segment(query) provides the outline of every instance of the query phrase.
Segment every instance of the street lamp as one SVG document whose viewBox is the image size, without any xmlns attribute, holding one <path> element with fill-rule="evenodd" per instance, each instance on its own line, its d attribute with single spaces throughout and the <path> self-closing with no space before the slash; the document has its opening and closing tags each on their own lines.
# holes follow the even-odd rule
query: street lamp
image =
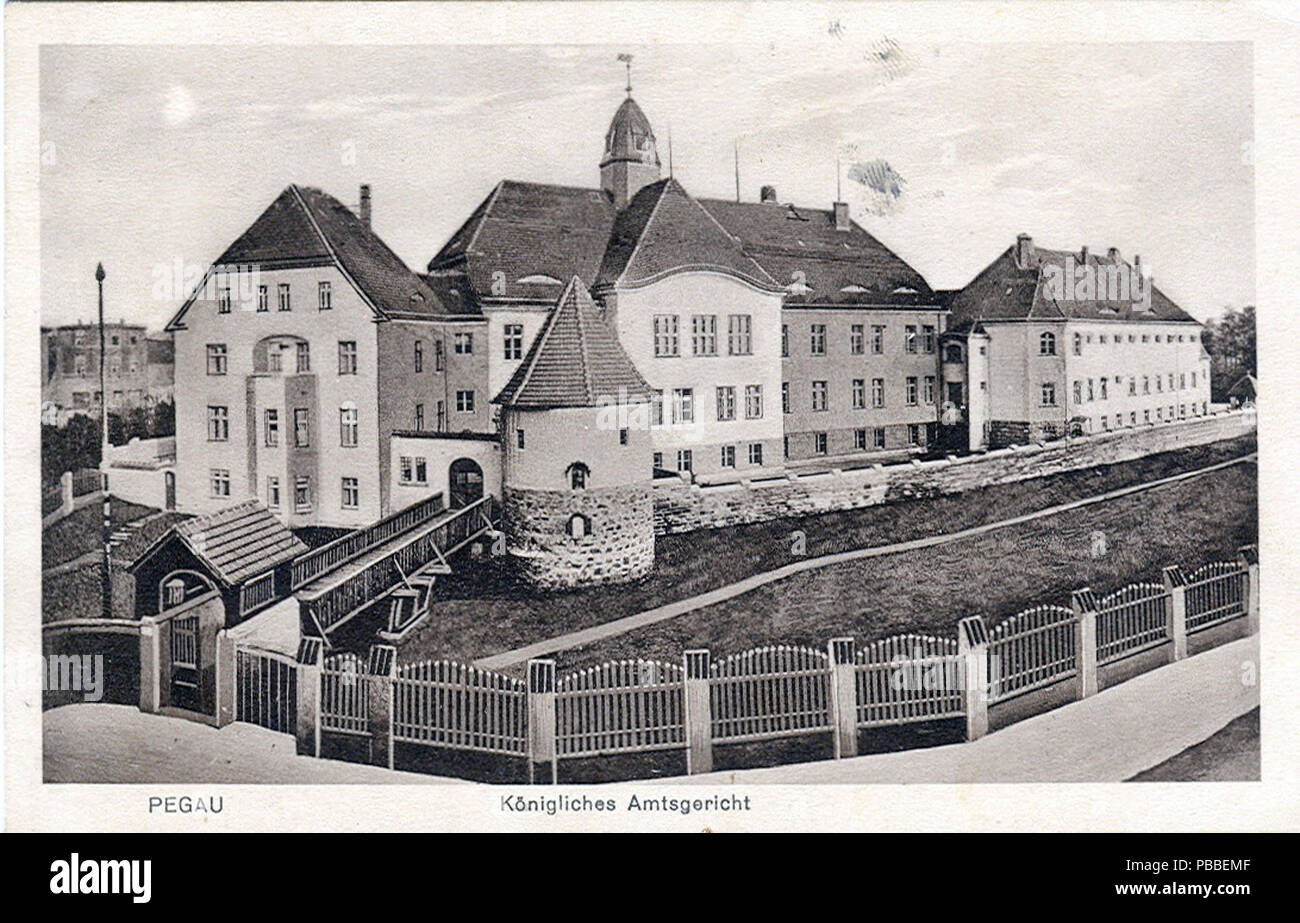
<svg viewBox="0 0 1300 923">
<path fill-rule="evenodd" d="M 112 618 L 111 551 L 111 507 L 106 474 L 102 473 L 102 466 L 108 455 L 108 421 L 106 371 L 106 344 L 104 320 L 104 300 L 103 285 L 106 274 L 100 262 L 95 272 L 98 290 L 100 409 L 101 435 L 102 542 L 103 546 L 101 588 L 102 613 L 104 618 Z"/>
</svg>

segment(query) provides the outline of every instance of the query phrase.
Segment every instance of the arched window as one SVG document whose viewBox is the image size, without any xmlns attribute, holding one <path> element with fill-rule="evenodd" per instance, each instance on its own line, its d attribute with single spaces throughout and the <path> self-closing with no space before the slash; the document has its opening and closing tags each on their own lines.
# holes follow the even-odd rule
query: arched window
<svg viewBox="0 0 1300 923">
<path fill-rule="evenodd" d="M 580 462 L 576 462 L 568 467 L 566 472 L 571 488 L 575 490 L 581 489 L 585 489 L 590 475 L 589 467 Z"/>
<path fill-rule="evenodd" d="M 591 533 L 591 524 L 589 519 L 585 516 L 581 514 L 575 514 L 570 517 L 567 526 L 567 531 L 570 537 L 577 539 L 589 536 Z"/>
<path fill-rule="evenodd" d="M 946 361 L 952 363 L 960 363 L 962 360 L 962 351 L 960 345 L 956 344 L 951 344 L 946 347 Z"/>
<path fill-rule="evenodd" d="M 1051 356 L 1056 354 L 1056 339 L 1054 334 L 1050 332 L 1043 332 L 1040 336 L 1040 355 L 1047 356 Z"/>
<path fill-rule="evenodd" d="M 423 371 L 423 360 L 424 356 L 423 347 L 423 342 L 417 339 L 414 344 L 414 372 L 419 373 Z"/>
</svg>

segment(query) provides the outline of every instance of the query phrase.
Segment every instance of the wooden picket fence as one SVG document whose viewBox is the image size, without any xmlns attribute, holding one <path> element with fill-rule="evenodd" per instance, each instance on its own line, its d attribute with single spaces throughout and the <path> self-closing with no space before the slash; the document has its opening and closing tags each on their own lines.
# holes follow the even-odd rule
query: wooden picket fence
<svg viewBox="0 0 1300 923">
<path fill-rule="evenodd" d="M 235 720 L 253 724 L 275 731 L 291 734 L 296 734 L 297 698 L 297 665 L 293 658 L 277 652 L 242 646 L 235 650 Z"/>
<path fill-rule="evenodd" d="M 990 698 L 994 701 L 1030 691 L 1059 681 L 1072 675 L 1076 668 L 1075 645 L 1075 613 L 1070 609 L 1054 605 L 1040 605 L 1024 611 L 996 625 L 992 630 L 988 648 Z"/>
<path fill-rule="evenodd" d="M 712 721 L 712 740 L 719 742 L 739 742 L 783 737 L 831 729 L 831 713 L 829 684 L 831 671 L 827 653 L 809 648 L 781 645 L 760 648 L 735 654 L 711 664 L 709 681 Z"/>
<path fill-rule="evenodd" d="M 871 728 L 958 717 L 964 713 L 964 660 L 959 654 L 956 640 L 922 635 L 906 634 L 874 642 L 859 650 L 855 657 L 856 721 L 858 728 Z"/>
<path fill-rule="evenodd" d="M 1097 612 L 1097 660 L 1099 664 L 1108 664 L 1164 643 L 1168 640 L 1171 593 L 1163 586 L 1151 583 L 1131 584 L 1100 600 Z"/>
<path fill-rule="evenodd" d="M 556 756 L 561 758 L 681 748 L 685 745 L 684 676 L 681 665 L 644 660 L 621 660 L 579 671 L 559 679 L 556 684 Z"/>
<path fill-rule="evenodd" d="M 367 675 L 367 662 L 355 652 L 340 652 L 325 659 L 321 667 L 320 723 L 322 730 L 338 733 L 364 735 L 369 735 L 369 684 L 372 678 Z"/>
<path fill-rule="evenodd" d="M 1190 634 L 1239 617 L 1245 614 L 1246 573 L 1237 562 L 1214 562 L 1203 566 L 1187 576 L 1186 597 L 1187 629 Z"/>
<path fill-rule="evenodd" d="M 499 673 L 445 660 L 401 665 L 393 682 L 393 739 L 407 743 L 519 756 L 525 755 L 527 746 L 526 687 L 521 680 Z"/>
</svg>

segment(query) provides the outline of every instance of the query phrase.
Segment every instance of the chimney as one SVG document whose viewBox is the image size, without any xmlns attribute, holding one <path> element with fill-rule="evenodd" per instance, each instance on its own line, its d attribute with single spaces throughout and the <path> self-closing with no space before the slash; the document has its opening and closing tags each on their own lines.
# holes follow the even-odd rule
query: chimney
<svg viewBox="0 0 1300 923">
<path fill-rule="evenodd" d="M 777 195 L 775 187 L 771 185 L 765 185 L 761 187 L 760 196 L 761 203 L 777 204 Z"/>
<path fill-rule="evenodd" d="M 1034 254 L 1034 244 L 1031 236 L 1025 233 L 1021 233 L 1017 237 L 1016 241 L 1015 258 L 1018 267 L 1023 269 L 1029 267 L 1033 260 Z"/>
<path fill-rule="evenodd" d="M 849 207 L 847 203 L 843 202 L 833 202 L 833 208 L 836 231 L 845 232 L 850 231 L 850 224 Z"/>
<path fill-rule="evenodd" d="M 1080 264 L 1086 266 L 1088 262 L 1089 250 L 1086 245 L 1081 248 Z"/>
<path fill-rule="evenodd" d="M 1108 259 L 1113 262 L 1117 262 L 1120 258 L 1119 250 L 1115 247 L 1109 247 L 1107 253 Z"/>
<path fill-rule="evenodd" d="M 359 216 L 362 222 L 369 228 L 371 224 L 371 191 L 369 183 L 360 185 L 360 203 Z"/>
</svg>

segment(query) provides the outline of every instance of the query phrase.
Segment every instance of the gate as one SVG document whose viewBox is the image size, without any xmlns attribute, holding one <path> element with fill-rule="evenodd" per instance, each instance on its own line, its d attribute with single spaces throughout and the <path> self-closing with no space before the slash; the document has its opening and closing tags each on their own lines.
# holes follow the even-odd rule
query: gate
<svg viewBox="0 0 1300 923">
<path fill-rule="evenodd" d="M 296 734 L 297 704 L 297 665 L 293 658 L 280 653 L 240 646 L 236 651 L 235 687 L 236 699 L 236 720 L 253 724 L 278 732 Z"/>
<path fill-rule="evenodd" d="M 197 616 L 174 618 L 171 623 L 170 657 L 171 663 L 170 678 L 170 702 L 173 706 L 193 711 L 202 711 L 200 690 L 199 655 L 199 620 Z"/>
</svg>

